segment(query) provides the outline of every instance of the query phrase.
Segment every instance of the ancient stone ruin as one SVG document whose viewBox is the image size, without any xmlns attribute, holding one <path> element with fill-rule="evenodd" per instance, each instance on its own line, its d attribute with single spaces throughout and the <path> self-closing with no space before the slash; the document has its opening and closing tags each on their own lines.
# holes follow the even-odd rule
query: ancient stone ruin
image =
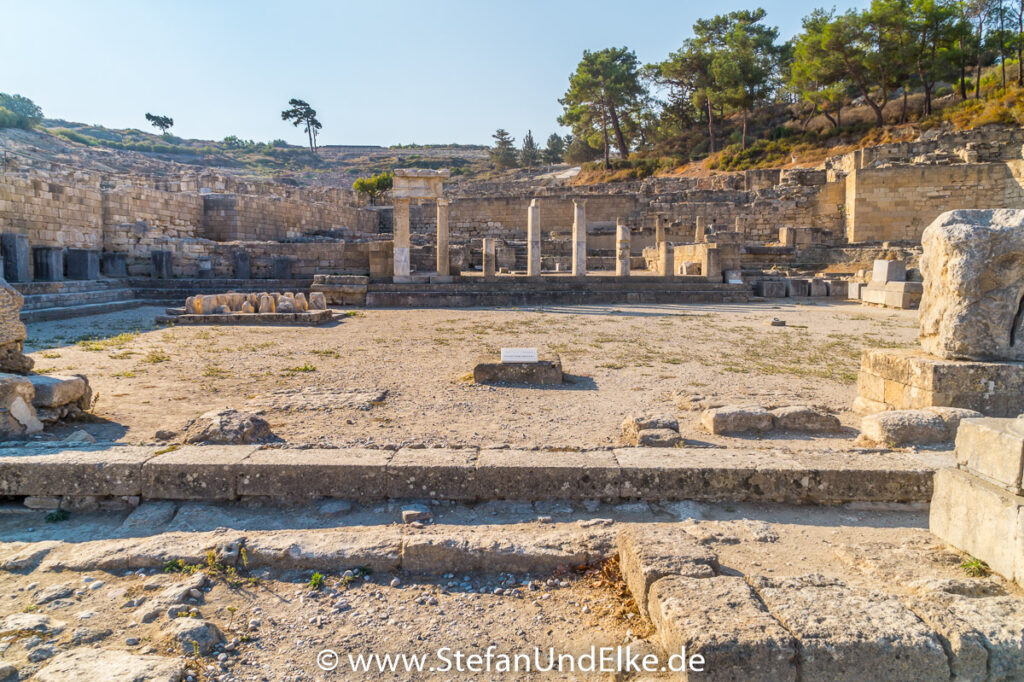
<svg viewBox="0 0 1024 682">
<path fill-rule="evenodd" d="M 213 295 L 193 296 L 186 299 L 184 308 L 169 310 L 170 317 L 160 319 L 177 324 L 298 324 L 319 325 L 332 319 L 332 313 L 327 309 L 326 298 L 322 292 L 312 292 L 308 299 L 304 293 L 261 292 L 257 293 L 232 293 Z"/>
</svg>

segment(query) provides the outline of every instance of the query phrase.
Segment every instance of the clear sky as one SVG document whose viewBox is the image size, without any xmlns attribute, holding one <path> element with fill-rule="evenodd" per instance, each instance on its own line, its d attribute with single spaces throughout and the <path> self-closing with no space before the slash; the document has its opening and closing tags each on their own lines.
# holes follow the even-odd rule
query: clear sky
<svg viewBox="0 0 1024 682">
<path fill-rule="evenodd" d="M 799 30 L 801 18 L 822 2 L 803 0 L 731 1 L 707 4 L 677 0 L 521 0 L 500 3 L 483 0 L 243 1 L 0 0 L 3 34 L 0 40 L 0 91 L 25 95 L 43 107 L 45 116 L 114 127 L 148 129 L 145 112 L 173 116 L 175 135 L 218 140 L 228 135 L 263 141 L 279 138 L 304 145 L 304 134 L 279 118 L 290 97 L 310 101 L 324 124 L 320 144 L 472 143 L 489 144 L 492 131 L 503 126 L 519 141 L 529 128 L 540 145 L 556 129 L 560 98 L 583 50 L 625 45 L 634 50 L 643 63 L 658 61 L 680 46 L 697 17 L 762 5 L 785 39 Z M 849 0 L 838 8 L 866 5 L 866 0 Z"/>
</svg>

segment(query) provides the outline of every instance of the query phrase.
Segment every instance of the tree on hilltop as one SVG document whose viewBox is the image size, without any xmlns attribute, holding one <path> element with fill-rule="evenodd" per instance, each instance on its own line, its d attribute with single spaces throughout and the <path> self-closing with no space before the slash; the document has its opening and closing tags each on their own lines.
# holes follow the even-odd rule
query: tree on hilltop
<svg viewBox="0 0 1024 682">
<path fill-rule="evenodd" d="M 289 100 L 289 104 L 290 108 L 281 112 L 282 120 L 290 122 L 297 127 L 304 124 L 308 137 L 310 150 L 313 154 L 317 153 L 318 146 L 316 141 L 318 133 L 322 128 L 322 124 L 316 119 L 317 113 L 307 102 L 300 99 L 294 98 Z"/>
<path fill-rule="evenodd" d="M 514 140 L 505 129 L 500 128 L 491 136 L 495 141 L 495 145 L 489 152 L 491 160 L 499 170 L 514 168 L 517 163 L 517 156 L 514 144 Z"/>
<path fill-rule="evenodd" d="M 536 144 L 532 135 L 532 131 L 528 130 L 523 142 L 519 157 L 520 159 L 520 165 L 529 168 L 536 166 L 540 160 L 540 151 Z"/>
<path fill-rule="evenodd" d="M 170 116 L 156 115 L 146 113 L 145 116 L 146 120 L 153 126 L 159 129 L 162 134 L 166 135 L 168 130 L 174 125 L 174 121 Z"/>
<path fill-rule="evenodd" d="M 565 148 L 563 139 L 556 133 L 552 133 L 548 138 L 546 147 L 542 154 L 543 158 L 546 163 L 552 164 L 561 163 L 563 159 Z"/>
</svg>

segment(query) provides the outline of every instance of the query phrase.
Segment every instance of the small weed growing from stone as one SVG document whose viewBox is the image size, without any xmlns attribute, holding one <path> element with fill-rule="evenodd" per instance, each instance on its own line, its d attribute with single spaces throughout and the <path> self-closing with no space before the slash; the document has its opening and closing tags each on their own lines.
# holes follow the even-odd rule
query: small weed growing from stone
<svg viewBox="0 0 1024 682">
<path fill-rule="evenodd" d="M 322 590 L 325 584 L 325 579 L 324 575 L 316 571 L 311 577 L 309 581 L 309 588 L 316 590 Z"/>
<path fill-rule="evenodd" d="M 300 366 L 289 368 L 287 368 L 283 371 L 287 374 L 302 373 L 314 372 L 318 369 L 313 365 L 307 362 Z"/>
<path fill-rule="evenodd" d="M 45 516 L 45 523 L 58 523 L 67 520 L 68 516 L 67 512 L 61 509 L 56 510 L 52 511 Z"/>
<path fill-rule="evenodd" d="M 991 571 L 987 563 L 979 559 L 969 555 L 960 565 L 961 570 L 970 577 L 974 577 L 978 578 L 988 576 Z"/>
</svg>

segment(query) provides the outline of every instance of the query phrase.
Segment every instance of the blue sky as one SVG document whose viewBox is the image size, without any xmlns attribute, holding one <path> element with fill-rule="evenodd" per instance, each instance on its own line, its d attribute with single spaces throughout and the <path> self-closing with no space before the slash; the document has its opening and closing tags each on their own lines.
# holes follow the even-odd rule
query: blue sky
<svg viewBox="0 0 1024 682">
<path fill-rule="evenodd" d="M 679 0 L 622 0 L 490 2 L 486 0 L 365 0 L 361 2 L 250 2 L 61 1 L 0 0 L 4 28 L 0 48 L 0 91 L 27 95 L 42 107 L 46 116 L 116 127 L 146 128 L 145 112 L 172 115 L 178 136 L 217 139 L 230 135 L 262 141 L 278 138 L 304 145 L 304 134 L 279 119 L 290 97 L 306 98 L 318 111 L 323 126 L 321 144 L 488 143 L 495 128 L 504 127 L 519 141 L 529 128 L 540 143 L 556 129 L 560 97 L 583 50 L 626 45 L 644 62 L 658 61 L 681 44 L 697 17 L 760 6 L 768 11 L 768 21 L 787 38 L 799 30 L 801 18 L 820 3 L 803 0 L 701 4 Z"/>
</svg>

